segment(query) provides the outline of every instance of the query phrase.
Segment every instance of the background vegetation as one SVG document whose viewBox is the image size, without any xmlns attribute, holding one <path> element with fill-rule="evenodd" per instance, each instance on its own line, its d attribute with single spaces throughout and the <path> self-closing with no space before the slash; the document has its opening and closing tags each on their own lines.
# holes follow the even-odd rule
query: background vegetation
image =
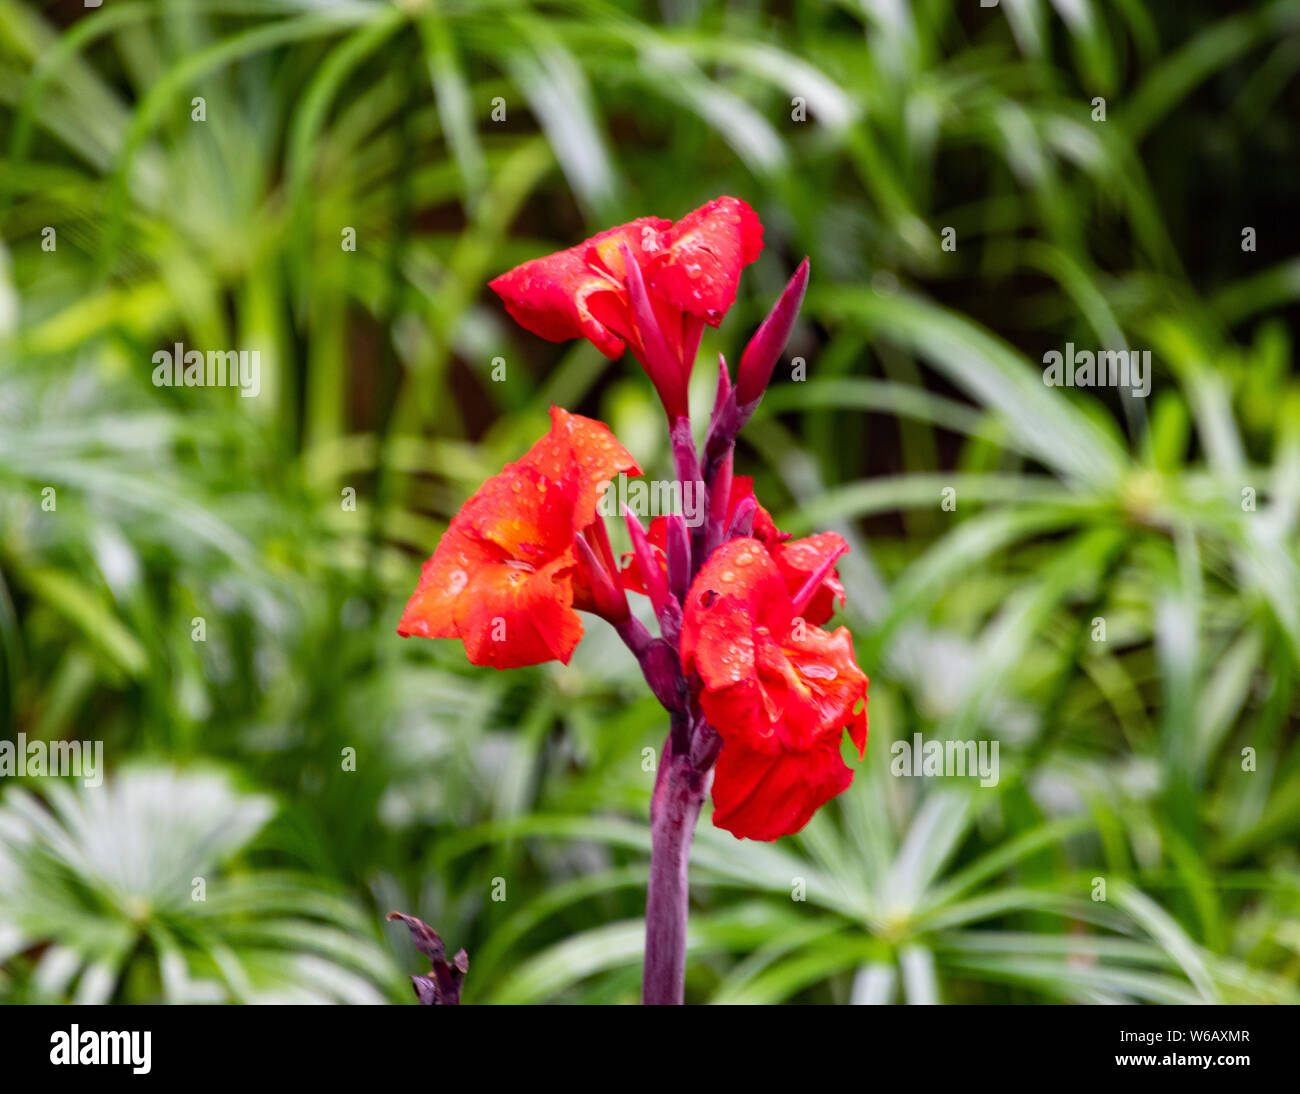
<svg viewBox="0 0 1300 1094">
<path fill-rule="evenodd" d="M 613 632 L 594 619 L 573 664 L 503 674 L 468 667 L 457 644 L 398 640 L 393 627 L 425 557 L 468 492 L 542 433 L 549 403 L 605 418 L 651 472 L 670 466 L 660 419 L 637 367 L 521 333 L 483 287 L 500 270 L 640 214 L 675 217 L 721 192 L 746 197 L 767 225 L 767 248 L 701 359 L 736 353 L 801 255 L 812 255 L 813 284 L 791 352 L 807 360 L 807 382 L 778 378 L 739 460 L 785 528 L 835 527 L 850 539 L 848 622 L 871 680 L 871 747 L 852 788 L 796 838 L 744 844 L 702 822 L 693 866 L 692 1002 L 1297 1002 L 1300 965 L 1300 568 L 1300 392 L 1292 368 L 1299 276 L 1300 4 L 1054 0 L 743 3 L 478 0 L 109 0 L 99 8 L 0 0 L 0 721 L 8 738 L 103 739 L 110 777 L 99 790 L 69 780 L 7 779 L 0 798 L 0 997 L 6 1001 L 411 1000 L 403 974 L 421 966 L 388 909 L 418 913 L 471 955 L 466 1002 L 625 1002 L 637 998 L 651 777 L 640 761 L 666 728 Z M 1041 356 L 1066 344 L 1152 350 L 1151 397 L 1043 386 Z M 892 777 L 889 745 L 918 733 L 999 741 L 1000 783 Z M 151 354 L 173 345 L 261 351 L 262 393 L 153 387 Z"/>
</svg>

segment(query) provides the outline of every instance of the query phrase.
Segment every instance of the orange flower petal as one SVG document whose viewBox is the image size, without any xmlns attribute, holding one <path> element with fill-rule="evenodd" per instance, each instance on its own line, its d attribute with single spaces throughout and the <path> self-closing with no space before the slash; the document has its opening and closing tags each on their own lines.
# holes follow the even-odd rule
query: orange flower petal
<svg viewBox="0 0 1300 1094">
<path fill-rule="evenodd" d="M 486 481 L 456 516 L 432 557 L 423 566 L 421 578 L 397 628 L 402 636 L 460 637 L 472 663 L 507 668 L 556 659 L 567 662 L 584 630 L 574 606 L 591 606 L 587 580 L 575 552 L 576 538 L 596 520 L 595 503 L 604 483 L 621 471 L 640 472 L 635 462 L 602 424 L 553 407 L 551 430 L 520 460 Z"/>
<path fill-rule="evenodd" d="M 573 593 L 571 574 L 575 561 L 570 552 L 532 573 L 503 562 L 476 569 L 455 607 L 456 626 L 471 663 L 504 669 L 557 660 L 567 664 L 584 631 L 579 615 L 572 609 Z"/>
<path fill-rule="evenodd" d="M 576 524 L 580 530 L 590 523 L 598 500 L 606 485 L 619 474 L 641 475 L 642 471 L 634 459 L 603 423 L 577 415 L 555 406 L 551 408 L 551 429 L 520 461 L 521 465 L 533 468 L 553 481 L 576 483 L 574 509 L 579 515 Z"/>
</svg>

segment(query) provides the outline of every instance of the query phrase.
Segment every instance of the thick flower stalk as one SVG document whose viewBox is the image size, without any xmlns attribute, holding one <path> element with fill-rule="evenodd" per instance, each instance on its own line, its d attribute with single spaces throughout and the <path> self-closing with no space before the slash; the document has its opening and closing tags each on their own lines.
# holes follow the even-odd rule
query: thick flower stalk
<svg viewBox="0 0 1300 1094">
<path fill-rule="evenodd" d="M 697 447 L 688 402 L 689 381 L 705 325 L 719 326 L 735 299 L 741 271 L 762 251 L 762 226 L 746 202 L 721 196 L 674 223 L 650 216 L 606 231 L 573 248 L 525 263 L 490 283 L 512 316 L 526 329 L 552 342 L 585 337 L 610 359 L 632 350 L 664 405 L 678 487 L 699 490 L 705 517 L 689 529 L 682 514 L 660 515 L 645 527 L 633 512 L 624 514 L 633 550 L 616 562 L 597 501 L 614 476 L 642 472 L 604 425 L 554 407 L 551 430 L 523 458 L 486 482 L 457 515 L 428 563 L 398 627 L 400 634 L 461 639 L 471 662 L 503 668 L 569 659 L 583 632 L 580 611 L 609 621 L 632 653 L 670 721 L 650 805 L 652 851 L 647 900 L 644 1002 L 681 1003 L 684 991 L 690 847 L 699 815 L 711 791 L 714 824 L 737 837 L 770 841 L 800 830 L 821 805 L 850 785 L 853 773 L 840 755 L 846 731 L 860 758 L 865 755 L 867 678 L 857 665 L 848 629 L 822 629 L 846 597 L 835 566 L 848 547 L 835 532 L 795 539 L 780 531 L 755 497 L 751 479 L 734 473 L 735 439 L 762 399 L 797 318 L 810 273 L 806 258 L 743 352 L 734 380 L 724 359 L 702 451 Z M 647 596 L 658 634 L 653 634 L 629 608 L 627 593 Z"/>
</svg>

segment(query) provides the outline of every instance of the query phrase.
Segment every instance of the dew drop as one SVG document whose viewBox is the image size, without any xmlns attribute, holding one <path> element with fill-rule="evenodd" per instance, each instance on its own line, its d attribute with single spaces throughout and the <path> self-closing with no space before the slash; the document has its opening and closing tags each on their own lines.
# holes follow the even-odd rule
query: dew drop
<svg viewBox="0 0 1300 1094">
<path fill-rule="evenodd" d="M 451 573 L 449 578 L 447 590 L 449 594 L 455 595 L 461 592 L 467 584 L 468 580 L 468 574 L 462 570 L 456 570 Z"/>
</svg>

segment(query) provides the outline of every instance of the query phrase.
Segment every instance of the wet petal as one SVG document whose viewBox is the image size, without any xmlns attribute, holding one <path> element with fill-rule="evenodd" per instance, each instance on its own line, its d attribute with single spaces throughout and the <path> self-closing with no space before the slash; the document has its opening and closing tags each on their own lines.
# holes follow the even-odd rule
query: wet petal
<svg viewBox="0 0 1300 1094">
<path fill-rule="evenodd" d="M 665 249 L 650 257 L 645 269 L 648 286 L 652 293 L 684 312 L 701 317 L 716 327 L 734 302 L 742 268 L 755 260 L 762 249 L 762 228 L 752 208 L 742 200 L 725 196 L 713 200 L 683 217 L 664 235 Z"/>
<path fill-rule="evenodd" d="M 769 840 L 800 829 L 819 806 L 850 783 L 852 775 L 839 754 L 845 729 L 861 755 L 865 747 L 867 679 L 855 662 L 850 631 L 842 627 L 831 634 L 795 615 L 787 582 L 767 545 L 752 538 L 733 540 L 716 550 L 694 580 L 685 608 L 680 645 L 684 671 L 698 676 L 700 707 L 723 741 L 714 783 L 715 823 L 742 837 Z M 800 550 L 825 562 L 838 547 L 829 539 Z"/>
<path fill-rule="evenodd" d="M 595 505 L 607 483 L 620 474 L 641 475 L 641 468 L 604 423 L 573 414 L 559 407 L 551 407 L 552 428 L 519 462 L 522 466 L 534 469 L 554 482 L 574 484 L 573 506 L 576 513 L 575 524 L 580 531 L 594 518 Z"/>
<path fill-rule="evenodd" d="M 567 662 L 584 630 L 574 606 L 592 607 L 589 587 L 575 552 L 577 538 L 596 521 L 595 503 L 603 484 L 620 471 L 639 473 L 639 468 L 604 425 L 553 407 L 551 430 L 520 460 L 486 481 L 456 516 L 432 557 L 425 563 L 419 583 L 397 628 L 405 636 L 461 638 L 471 662 L 505 669 L 555 659 Z"/>
<path fill-rule="evenodd" d="M 661 233 L 671 222 L 650 216 L 605 231 L 574 247 L 526 262 L 495 278 L 488 286 L 501 298 L 509 314 L 525 329 L 552 342 L 586 337 L 606 356 L 614 360 L 623 354 L 626 340 L 634 331 L 622 273 L 621 258 L 610 258 L 624 242 L 643 260 L 661 248 Z"/>
<path fill-rule="evenodd" d="M 780 543 L 770 548 L 773 558 L 781 572 L 787 588 L 792 595 L 798 592 L 809 578 L 831 558 L 847 552 L 847 545 L 841 536 L 833 532 L 825 532 L 809 537 Z M 824 624 L 845 601 L 845 591 L 836 570 L 831 570 L 822 581 L 802 615 L 808 622 L 818 625 Z"/>
<path fill-rule="evenodd" d="M 471 663 L 504 669 L 557 660 L 567 664 L 584 631 L 580 618 L 573 609 L 572 569 L 577 564 L 571 553 L 532 573 L 506 563 L 482 567 L 473 574 L 464 594 L 456 600 L 455 623 Z"/>
<path fill-rule="evenodd" d="M 724 742 L 716 765 L 712 793 L 714 805 L 713 824 L 741 838 L 769 841 L 800 831 L 822 805 L 849 786 L 854 775 L 840 756 L 838 745 L 831 741 L 811 751 L 798 753 L 757 750 L 742 739 L 729 739 Z"/>
</svg>

